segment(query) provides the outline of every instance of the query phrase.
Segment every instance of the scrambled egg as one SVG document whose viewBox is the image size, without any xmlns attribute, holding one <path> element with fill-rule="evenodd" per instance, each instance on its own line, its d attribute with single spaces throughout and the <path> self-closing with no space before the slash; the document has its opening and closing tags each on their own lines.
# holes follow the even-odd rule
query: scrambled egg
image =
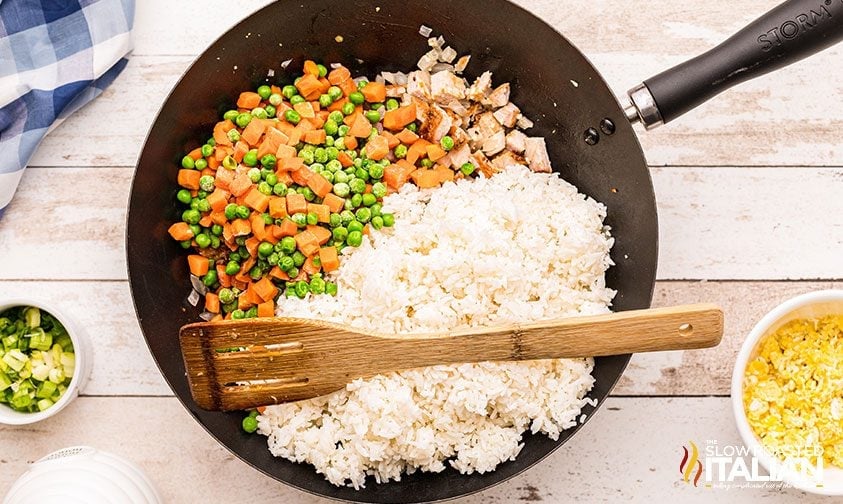
<svg viewBox="0 0 843 504">
<path fill-rule="evenodd" d="M 759 349 L 759 355 L 748 363 L 745 373 L 743 399 L 749 424 L 769 451 L 783 458 L 790 456 L 812 457 L 822 452 L 824 464 L 843 467 L 843 314 L 815 319 L 800 319 L 789 322 L 763 340 Z"/>
</svg>

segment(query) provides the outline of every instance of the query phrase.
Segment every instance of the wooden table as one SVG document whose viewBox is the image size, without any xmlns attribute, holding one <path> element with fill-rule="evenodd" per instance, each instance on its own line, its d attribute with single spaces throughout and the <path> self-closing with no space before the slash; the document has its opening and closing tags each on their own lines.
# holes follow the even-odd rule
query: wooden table
<svg viewBox="0 0 843 504">
<path fill-rule="evenodd" d="M 738 87 L 664 128 L 640 134 L 656 189 L 661 229 L 659 269 L 654 306 L 709 300 L 722 304 L 726 313 L 725 341 L 715 350 L 636 355 L 613 395 L 577 436 L 533 469 L 499 486 L 461 501 L 468 503 L 587 500 L 592 501 L 692 502 L 720 499 L 737 502 L 821 502 L 792 490 L 725 490 L 696 488 L 681 481 L 678 467 L 684 443 L 717 440 L 721 445 L 740 442 L 731 413 L 729 386 L 732 363 L 745 335 L 765 312 L 788 297 L 820 288 L 843 288 L 843 83 L 843 47 L 837 47 L 782 71 Z M 54 298 L 86 326 L 95 343 L 95 367 L 84 395 L 54 419 L 29 427 L 0 427 L 0 494 L 4 493 L 28 463 L 59 447 L 85 443 L 133 459 L 149 473 L 167 502 L 327 502 L 281 484 L 254 471 L 217 444 L 182 408 L 162 379 L 141 337 L 128 289 L 124 253 L 125 212 L 133 168 L 146 133 L 164 97 L 191 61 L 217 36 L 268 0 L 181 2 L 138 0 L 135 24 L 136 49 L 126 70 L 102 96 L 69 119 L 45 140 L 24 175 L 16 196 L 0 223 L 0 291 L 5 295 L 29 294 Z M 704 3 L 601 0 L 584 5 L 574 0 L 518 1 L 558 29 L 585 53 L 619 94 L 643 79 L 715 45 L 778 1 L 720 0 Z"/>
</svg>

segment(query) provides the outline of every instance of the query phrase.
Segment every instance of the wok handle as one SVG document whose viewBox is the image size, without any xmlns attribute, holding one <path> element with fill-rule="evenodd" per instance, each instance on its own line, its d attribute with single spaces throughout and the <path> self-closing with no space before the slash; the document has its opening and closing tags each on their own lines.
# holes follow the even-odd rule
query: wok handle
<svg viewBox="0 0 843 504">
<path fill-rule="evenodd" d="M 843 39 L 843 0 L 788 0 L 760 17 L 719 45 L 705 53 L 648 79 L 628 92 L 631 103 L 627 108 L 627 116 L 632 122 L 640 120 L 647 129 L 667 123 L 732 86 L 795 62 L 824 49 Z M 825 73 L 824 69 L 817 69 L 818 76 Z"/>
</svg>

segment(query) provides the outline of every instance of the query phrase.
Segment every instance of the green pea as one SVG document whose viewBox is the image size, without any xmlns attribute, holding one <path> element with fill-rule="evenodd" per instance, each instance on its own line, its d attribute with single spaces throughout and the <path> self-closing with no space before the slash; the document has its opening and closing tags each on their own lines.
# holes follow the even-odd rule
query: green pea
<svg viewBox="0 0 843 504">
<path fill-rule="evenodd" d="M 342 137 L 343 137 L 347 136 L 349 131 L 350 131 L 350 127 L 348 125 L 342 124 L 338 126 L 338 135 Z"/>
<path fill-rule="evenodd" d="M 222 163 L 223 167 L 229 170 L 233 170 L 237 167 L 237 163 L 231 155 L 227 155 L 223 160 Z"/>
<path fill-rule="evenodd" d="M 342 164 L 337 159 L 331 159 L 327 162 L 326 167 L 327 171 L 332 173 L 336 173 L 342 169 Z M 329 158 L 331 153 L 330 148 L 325 150 L 328 154 Z"/>
<path fill-rule="evenodd" d="M 359 193 L 357 193 L 352 195 L 350 199 L 351 207 L 353 208 L 357 208 L 361 206 L 362 202 L 362 195 Z"/>
<path fill-rule="evenodd" d="M 227 204 L 224 210 L 225 217 L 229 220 L 234 220 L 237 216 L 237 205 L 233 203 L 229 203 L 231 204 Z"/>
<path fill-rule="evenodd" d="M 319 78 L 324 77 L 328 74 L 328 70 L 326 66 L 322 64 L 317 64 L 317 67 L 319 71 Z"/>
<path fill-rule="evenodd" d="M 472 163 L 468 162 L 466 162 L 460 167 L 460 171 L 466 176 L 470 176 L 475 171 L 475 167 Z"/>
<path fill-rule="evenodd" d="M 390 111 L 399 108 L 400 105 L 397 99 L 393 98 L 389 98 L 386 102 L 386 109 Z"/>
<path fill-rule="evenodd" d="M 374 164 L 369 168 L 368 172 L 369 176 L 373 179 L 378 179 L 378 180 L 382 178 L 384 173 L 384 167 L 378 164 Z"/>
<path fill-rule="evenodd" d="M 241 319 L 245 318 L 245 313 L 243 310 L 239 309 L 235 309 L 235 310 L 231 312 L 232 319 Z M 244 428 L 245 430 L 245 426 L 244 424 Z"/>
<path fill-rule="evenodd" d="M 371 220 L 371 225 L 372 225 L 374 229 L 379 230 L 383 227 L 384 224 L 382 216 L 373 216 Z"/>
<path fill-rule="evenodd" d="M 349 232 L 347 228 L 341 226 L 333 229 L 332 236 L 335 241 L 339 243 L 344 243 L 347 237 Z"/>
<path fill-rule="evenodd" d="M 250 123 L 253 117 L 250 113 L 241 113 L 236 117 L 235 122 L 239 127 L 244 128 Z"/>
<path fill-rule="evenodd" d="M 210 244 L 211 241 L 209 236 L 205 233 L 201 233 L 197 235 L 194 238 L 197 244 L 200 248 L 207 248 Z"/>
<path fill-rule="evenodd" d="M 272 94 L 271 94 L 268 100 L 271 105 L 275 107 L 277 107 L 283 102 L 283 98 L 281 94 L 274 93 Z"/>
<path fill-rule="evenodd" d="M 337 295 L 338 289 L 336 284 L 331 282 L 327 282 L 326 287 L 326 294 L 330 295 L 330 296 L 334 297 Z"/>
<path fill-rule="evenodd" d="M 201 278 L 203 282 L 207 287 L 211 287 L 218 282 L 218 275 L 216 270 L 212 268 Z"/>
<path fill-rule="evenodd" d="M 282 271 L 287 272 L 295 266 L 292 257 L 286 256 L 280 258 L 278 264 Z"/>
<path fill-rule="evenodd" d="M 299 276 L 300 272 L 299 268 L 295 266 L 288 270 L 287 273 L 290 278 L 295 278 Z"/>
<path fill-rule="evenodd" d="M 346 102 L 342 107 L 342 113 L 347 116 L 355 112 L 355 105 L 350 102 Z"/>
<path fill-rule="evenodd" d="M 284 114 L 287 121 L 293 124 L 297 124 L 301 121 L 301 117 L 299 113 L 294 110 L 290 109 L 284 112 Z"/>
<path fill-rule="evenodd" d="M 342 224 L 345 226 L 349 225 L 353 220 L 354 222 L 354 213 L 349 210 L 343 210 L 340 214 Z"/>
<path fill-rule="evenodd" d="M 356 220 L 352 220 L 352 221 L 348 223 L 347 227 L 349 232 L 362 232 L 364 226 L 360 221 Z"/>
<path fill-rule="evenodd" d="M 375 203 L 369 208 L 372 212 L 372 216 L 379 216 L 381 215 L 382 207 L 381 203 Z"/>
<path fill-rule="evenodd" d="M 336 135 L 338 131 L 338 123 L 332 120 L 333 119 L 328 119 L 323 127 L 327 135 L 332 136 Z"/>
<path fill-rule="evenodd" d="M 362 105 L 365 101 L 365 97 L 362 92 L 358 91 L 354 91 L 348 97 L 350 102 L 355 105 Z"/>
<path fill-rule="evenodd" d="M 365 112 L 365 116 L 371 123 L 375 123 L 379 122 L 381 118 L 379 113 L 375 110 L 370 110 Z"/>
<path fill-rule="evenodd" d="M 276 174 L 275 173 L 271 173 L 267 175 L 265 180 L 269 185 L 274 187 L 278 182 L 278 178 Z"/>
<path fill-rule="evenodd" d="M 366 182 L 361 178 L 355 178 L 350 181 L 349 186 L 352 193 L 359 194 L 364 192 L 366 188 Z"/>
<path fill-rule="evenodd" d="M 454 147 L 454 142 L 453 138 L 447 135 L 446 135 L 441 138 L 440 142 L 440 146 L 441 146 L 443 150 L 448 151 L 452 150 Z"/>
<path fill-rule="evenodd" d="M 368 222 L 371 218 L 371 210 L 366 207 L 362 207 L 355 212 L 355 216 L 357 220 L 364 223 Z"/>
<path fill-rule="evenodd" d="M 259 244 L 258 249 L 258 253 L 260 257 L 267 257 L 272 253 L 274 248 L 272 244 L 264 241 Z"/>
<path fill-rule="evenodd" d="M 330 86 L 328 90 L 328 94 L 333 101 L 340 99 L 343 95 L 342 89 L 337 86 L 333 85 L 331 86 Z"/>
<path fill-rule="evenodd" d="M 321 163 L 325 163 L 328 161 L 327 152 L 325 148 L 319 147 L 314 150 L 314 158 L 316 162 Z"/>
<path fill-rule="evenodd" d="M 343 137 L 338 137 L 334 142 L 334 147 L 335 147 L 340 150 L 344 150 L 345 146 L 345 138 Z M 339 135 L 339 130 L 338 133 Z"/>
<path fill-rule="evenodd" d="M 182 214 L 182 220 L 189 224 L 198 224 L 199 220 L 201 219 L 201 215 L 199 211 L 195 209 L 187 209 Z"/>
<path fill-rule="evenodd" d="M 313 164 L 315 160 L 313 151 L 307 150 L 303 150 L 298 153 L 300 158 L 304 161 L 304 163 L 309 165 Z"/>
<path fill-rule="evenodd" d="M 297 96 L 293 96 L 290 100 L 291 105 L 295 105 L 306 102 L 306 99 L 300 95 L 295 95 Z"/>
<path fill-rule="evenodd" d="M 415 133 L 418 131 L 418 125 L 414 122 L 406 126 L 407 129 L 412 132 Z"/>
<path fill-rule="evenodd" d="M 199 183 L 200 187 L 203 191 L 209 192 L 213 191 L 215 186 L 214 184 L 215 180 L 213 176 L 207 175 L 203 175 L 205 176 L 200 177 Z"/>
<path fill-rule="evenodd" d="M 269 226 L 273 224 L 273 219 L 268 213 L 264 213 L 260 215 L 264 221 L 265 225 Z"/>
<path fill-rule="evenodd" d="M 199 170 L 203 170 L 208 167 L 208 163 L 206 159 L 202 158 L 198 158 L 200 159 L 196 160 L 194 165 L 195 169 Z"/>
<path fill-rule="evenodd" d="M 406 145 L 401 144 L 397 146 L 396 146 L 394 150 L 394 154 L 397 159 L 400 159 L 405 158 L 408 152 L 408 147 L 407 149 Z"/>
<path fill-rule="evenodd" d="M 300 194 L 302 194 L 308 202 L 311 202 L 315 200 L 316 196 L 314 192 L 308 187 L 302 187 L 301 190 Z"/>
<path fill-rule="evenodd" d="M 310 169 L 316 173 L 320 173 L 325 170 L 325 166 L 322 163 L 318 162 L 314 162 L 314 163 L 310 165 Z"/>
<path fill-rule="evenodd" d="M 295 292 L 297 296 L 301 299 L 305 298 L 307 294 L 311 291 L 308 283 L 304 281 L 300 281 L 295 283 Z"/>
<path fill-rule="evenodd" d="M 316 213 L 312 212 L 308 212 L 306 215 L 306 221 L 308 225 L 317 225 L 318 223 L 318 217 Z"/>
<path fill-rule="evenodd" d="M 322 278 L 318 277 L 313 277 L 310 282 L 310 290 L 314 295 L 325 294 L 326 283 Z"/>
<path fill-rule="evenodd" d="M 387 189 L 385 185 L 381 182 L 376 182 L 372 187 L 372 196 L 376 199 L 382 198 L 386 195 Z M 365 203 L 365 194 L 364 196 L 364 205 Z M 370 204 L 366 206 L 371 206 Z"/>
<path fill-rule="evenodd" d="M 302 213 L 296 213 L 291 216 L 291 220 L 298 226 L 296 227 L 302 228 L 307 225 L 307 218 L 306 214 Z"/>
<path fill-rule="evenodd" d="M 272 92 L 270 86 L 266 85 L 262 85 L 257 88 L 257 93 L 261 98 L 261 99 L 265 100 L 269 98 Z"/>
<path fill-rule="evenodd" d="M 244 219 L 248 218 L 251 212 L 249 208 L 247 206 L 243 205 L 238 205 L 237 208 L 237 217 Z"/>
<path fill-rule="evenodd" d="M 190 204 L 192 197 L 191 192 L 186 189 L 182 189 L 178 191 L 176 196 L 178 201 L 185 204 Z"/>
<path fill-rule="evenodd" d="M 350 178 L 344 171 L 339 170 L 335 172 L 334 177 L 334 182 L 335 184 L 340 183 L 345 183 L 347 186 L 347 182 L 351 179 Z"/>
<path fill-rule="evenodd" d="M 277 112 L 277 110 L 275 106 L 271 105 L 267 105 L 265 108 L 267 118 L 274 118 Z"/>
<path fill-rule="evenodd" d="M 227 275 L 236 275 L 240 270 L 240 264 L 236 261 L 229 261 L 226 266 L 225 271 Z"/>
<path fill-rule="evenodd" d="M 277 182 L 273 187 L 273 193 L 278 196 L 285 196 L 288 190 L 287 186 L 283 183 Z M 277 181 L 277 176 L 276 179 Z"/>
<path fill-rule="evenodd" d="M 364 182 L 364 191 L 365 189 L 365 183 L 369 178 L 368 167 L 373 166 L 371 161 L 366 161 L 368 162 L 364 162 L 364 166 L 355 169 L 355 176 L 360 179 Z"/>
<path fill-rule="evenodd" d="M 285 85 L 282 89 L 282 95 L 288 99 L 288 100 L 299 93 L 296 87 L 292 85 Z"/>
<path fill-rule="evenodd" d="M 328 170 L 324 170 L 321 174 L 326 180 L 328 182 L 333 184 L 334 178 L 333 174 L 329 171 Z"/>
<path fill-rule="evenodd" d="M 328 158 L 329 162 L 334 160 L 338 170 L 343 165 L 337 160 L 339 153 L 339 148 L 332 146 L 326 147 L 326 151 Z"/>
<path fill-rule="evenodd" d="M 426 168 L 431 168 L 434 164 L 434 163 L 431 159 L 427 158 L 425 158 L 421 160 L 421 165 Z"/>
<path fill-rule="evenodd" d="M 359 247 L 362 243 L 362 232 L 358 231 L 353 231 L 349 233 L 347 240 L 348 245 L 355 247 Z"/>
<path fill-rule="evenodd" d="M 252 183 L 258 183 L 261 179 L 261 174 L 259 169 L 257 168 L 251 168 L 247 173 L 247 175 Z"/>
<path fill-rule="evenodd" d="M 235 298 L 233 291 L 229 288 L 223 288 L 218 292 L 218 296 L 222 304 L 229 304 L 233 302 Z"/>
<path fill-rule="evenodd" d="M 256 107 L 251 111 L 251 115 L 256 118 L 261 119 L 265 119 L 269 116 L 268 115 L 266 111 L 265 108 L 261 107 Z"/>
<path fill-rule="evenodd" d="M 213 224 L 211 228 L 211 233 L 215 236 L 221 236 L 223 232 L 223 226 L 222 226 L 218 224 Z"/>
<path fill-rule="evenodd" d="M 242 160 L 243 164 L 250 166 L 256 166 L 258 162 L 257 155 L 257 149 L 252 149 L 245 154 Z"/>
<path fill-rule="evenodd" d="M 186 240 L 179 242 L 180 246 L 184 249 L 189 249 L 192 245 L 192 244 L 191 240 Z"/>
<path fill-rule="evenodd" d="M 366 207 L 370 207 L 377 202 L 377 197 L 372 193 L 366 193 L 362 195 L 362 204 Z"/>
<path fill-rule="evenodd" d="M 329 219 L 329 226 L 333 228 L 335 228 L 341 225 L 342 224 L 342 220 L 340 214 L 336 213 L 331 213 Z"/>
<path fill-rule="evenodd" d="M 276 166 L 277 160 L 275 155 L 271 154 L 267 154 L 260 158 L 260 164 L 268 169 L 272 169 Z"/>
<path fill-rule="evenodd" d="M 386 227 L 392 227 L 394 224 L 394 215 L 390 213 L 383 213 L 382 216 L 385 228 Z"/>
<path fill-rule="evenodd" d="M 192 169 L 196 166 L 195 165 L 194 159 L 187 155 L 182 158 L 181 162 L 181 166 L 186 169 Z"/>
<path fill-rule="evenodd" d="M 223 119 L 226 120 L 235 121 L 235 120 L 239 114 L 239 111 L 235 110 L 227 110 L 223 115 Z"/>
<path fill-rule="evenodd" d="M 320 105 L 322 108 L 326 108 L 330 106 L 333 102 L 332 98 L 327 94 L 321 94 L 318 100 Z"/>
<path fill-rule="evenodd" d="M 297 250 L 291 256 L 293 260 L 296 267 L 301 267 L 304 263 L 306 259 L 302 252 L 301 252 Z"/>
<path fill-rule="evenodd" d="M 208 144 L 204 144 L 201 148 L 201 152 L 203 157 L 207 157 L 211 156 L 214 152 L 214 146 Z"/>
<path fill-rule="evenodd" d="M 249 276 L 254 280 L 259 280 L 263 275 L 263 271 L 261 267 L 255 264 L 249 272 Z"/>
<path fill-rule="evenodd" d="M 256 419 L 251 416 L 246 416 L 242 421 L 242 428 L 245 432 L 250 434 L 255 432 L 258 427 L 258 423 Z"/>
<path fill-rule="evenodd" d="M 227 135 L 229 139 L 232 143 L 235 143 L 239 141 L 241 137 L 239 132 L 235 129 L 233 128 L 227 132 Z"/>
</svg>

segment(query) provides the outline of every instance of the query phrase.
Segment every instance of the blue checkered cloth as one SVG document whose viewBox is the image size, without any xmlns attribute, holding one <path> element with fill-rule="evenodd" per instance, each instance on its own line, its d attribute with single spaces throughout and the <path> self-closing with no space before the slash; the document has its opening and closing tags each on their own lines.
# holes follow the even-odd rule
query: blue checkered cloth
<svg viewBox="0 0 843 504">
<path fill-rule="evenodd" d="M 43 137 L 66 117 L 100 94 L 115 78 L 126 65 L 131 46 L 130 34 L 134 18 L 134 0 L 0 0 L 0 217 L 11 200 L 24 169 Z"/>
</svg>

